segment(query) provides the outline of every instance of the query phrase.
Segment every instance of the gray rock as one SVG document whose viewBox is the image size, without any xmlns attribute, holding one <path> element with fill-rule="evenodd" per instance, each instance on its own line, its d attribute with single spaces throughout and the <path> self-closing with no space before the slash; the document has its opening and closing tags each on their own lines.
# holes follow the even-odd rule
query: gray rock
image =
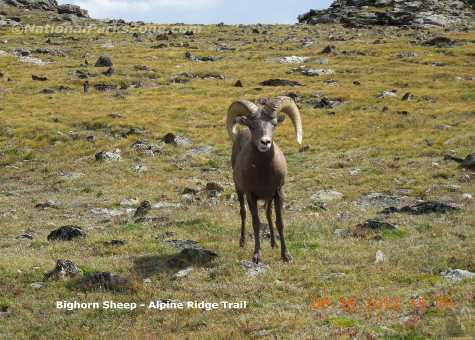
<svg viewBox="0 0 475 340">
<path fill-rule="evenodd" d="M 449 270 L 442 272 L 441 271 L 441 276 L 448 280 L 456 282 L 461 281 L 465 279 L 474 279 L 475 277 L 475 273 L 466 270 L 456 269 L 449 269 Z"/>
<path fill-rule="evenodd" d="M 35 289 L 40 289 L 42 288 L 44 284 L 41 282 L 34 282 L 36 283 L 31 283 L 30 286 Z"/>
<path fill-rule="evenodd" d="M 297 81 L 282 79 L 270 79 L 260 83 L 260 85 L 265 86 L 288 86 L 292 87 L 299 86 L 303 86 L 302 84 Z"/>
<path fill-rule="evenodd" d="M 309 59 L 309 57 L 290 56 L 286 57 L 283 57 L 279 59 L 279 63 L 286 64 L 298 64 L 303 63 Z"/>
<path fill-rule="evenodd" d="M 95 159 L 98 161 L 120 161 L 121 159 L 121 153 L 119 149 L 117 149 L 113 152 L 105 151 L 98 152 L 95 156 Z"/>
<path fill-rule="evenodd" d="M 322 190 L 318 192 L 311 196 L 311 201 L 315 202 L 316 203 L 326 203 L 343 199 L 344 195 L 341 193 L 336 191 L 330 190 Z"/>
<path fill-rule="evenodd" d="M 176 248 L 181 249 L 201 249 L 201 248 L 198 244 L 198 242 L 191 240 L 166 240 L 164 242 Z"/>
<path fill-rule="evenodd" d="M 51 232 L 47 237 L 48 241 L 70 241 L 76 238 L 83 238 L 87 236 L 86 234 L 80 227 L 76 226 L 63 226 Z"/>
<path fill-rule="evenodd" d="M 45 274 L 45 280 L 63 280 L 67 278 L 74 278 L 82 275 L 82 271 L 70 260 L 63 260 L 59 259 L 61 260 L 57 260 L 55 268 L 51 271 Z"/>
<path fill-rule="evenodd" d="M 384 0 L 335 0 L 328 9 L 320 10 L 312 10 L 298 17 L 299 23 L 315 24 L 338 23 L 346 25 L 350 27 L 364 27 L 376 25 L 393 26 L 411 26 L 422 27 L 431 26 L 463 28 L 472 24 L 474 16 L 474 6 L 468 3 L 454 0 L 420 1 Z"/>
<path fill-rule="evenodd" d="M 181 279 L 186 277 L 190 275 L 193 270 L 193 268 L 191 267 L 187 267 L 189 268 L 186 268 L 177 272 L 173 277 L 175 279 Z"/>
<path fill-rule="evenodd" d="M 107 56 L 104 55 L 99 57 L 95 64 L 95 67 L 112 67 L 113 65 L 112 59 L 108 56 Z"/>
<path fill-rule="evenodd" d="M 241 267 L 246 271 L 247 275 L 251 277 L 255 277 L 268 271 L 269 267 L 266 265 L 262 263 L 257 264 L 251 261 L 244 261 L 244 260 L 240 262 Z"/>
<path fill-rule="evenodd" d="M 186 155 L 193 156 L 203 155 L 211 153 L 214 149 L 214 147 L 209 145 L 204 145 L 199 147 L 191 149 L 186 153 Z"/>
<path fill-rule="evenodd" d="M 301 70 L 301 73 L 307 76 L 324 76 L 333 75 L 334 73 L 335 72 L 331 69 L 311 69 L 305 68 Z"/>
<path fill-rule="evenodd" d="M 70 14 L 78 16 L 78 17 L 89 18 L 89 16 L 88 11 L 76 5 L 68 4 L 62 4 L 64 5 L 59 5 L 57 8 L 58 13 L 61 14 Z"/>
</svg>

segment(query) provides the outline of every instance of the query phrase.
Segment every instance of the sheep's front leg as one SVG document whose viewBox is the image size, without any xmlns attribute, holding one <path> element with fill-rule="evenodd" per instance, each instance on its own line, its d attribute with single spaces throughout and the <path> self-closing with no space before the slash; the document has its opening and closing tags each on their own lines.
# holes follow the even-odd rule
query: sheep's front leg
<svg viewBox="0 0 475 340">
<path fill-rule="evenodd" d="M 246 241 L 245 231 L 246 215 L 246 209 L 245 205 L 244 194 L 240 192 L 237 192 L 238 196 L 240 205 L 241 226 L 240 246 L 242 249 L 245 245 Z"/>
<path fill-rule="evenodd" d="M 292 257 L 291 256 L 288 252 L 284 236 L 284 227 L 282 215 L 283 205 L 283 193 L 281 189 L 280 189 L 277 194 L 275 198 L 276 223 L 280 239 L 281 245 L 281 256 L 282 260 L 286 262 L 290 262 L 292 261 Z"/>
<path fill-rule="evenodd" d="M 254 195 L 250 194 L 246 194 L 248 204 L 250 211 L 252 215 L 252 221 L 254 233 L 255 244 L 254 255 L 252 261 L 257 264 L 261 261 L 260 248 L 260 223 L 257 204 L 257 199 Z"/>
<path fill-rule="evenodd" d="M 271 247 L 274 248 L 275 248 L 276 245 L 275 238 L 273 223 L 272 218 L 272 207 L 273 200 L 270 200 L 266 202 L 266 215 L 270 233 L 270 239 Z"/>
</svg>

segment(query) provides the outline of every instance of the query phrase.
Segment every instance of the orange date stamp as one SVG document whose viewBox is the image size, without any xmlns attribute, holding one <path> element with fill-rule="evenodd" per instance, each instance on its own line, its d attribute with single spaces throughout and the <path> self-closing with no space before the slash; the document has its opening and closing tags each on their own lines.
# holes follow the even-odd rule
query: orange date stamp
<svg viewBox="0 0 475 340">
<path fill-rule="evenodd" d="M 311 304 L 312 309 L 321 311 L 332 308 L 336 308 L 349 313 L 354 313 L 358 311 L 364 310 L 368 312 L 383 311 L 401 311 L 402 307 L 407 306 L 414 310 L 425 310 L 430 307 L 434 307 L 441 311 L 455 307 L 454 306 L 454 302 L 451 296 L 443 296 L 427 297 L 419 296 L 404 300 L 398 296 L 372 297 L 363 299 L 355 297 L 341 297 L 334 299 L 325 296 L 323 297 L 319 297 L 314 299 Z"/>
</svg>

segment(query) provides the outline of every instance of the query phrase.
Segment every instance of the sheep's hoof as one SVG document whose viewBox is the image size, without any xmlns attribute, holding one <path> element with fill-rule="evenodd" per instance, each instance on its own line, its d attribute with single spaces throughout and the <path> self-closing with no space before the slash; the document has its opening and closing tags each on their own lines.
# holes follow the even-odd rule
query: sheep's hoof
<svg viewBox="0 0 475 340">
<path fill-rule="evenodd" d="M 282 259 L 284 262 L 291 263 L 293 259 L 291 255 L 287 253 L 282 255 Z"/>
<path fill-rule="evenodd" d="M 255 254 L 252 259 L 252 262 L 256 263 L 254 264 L 259 264 L 261 262 L 261 258 L 260 254 Z"/>
</svg>

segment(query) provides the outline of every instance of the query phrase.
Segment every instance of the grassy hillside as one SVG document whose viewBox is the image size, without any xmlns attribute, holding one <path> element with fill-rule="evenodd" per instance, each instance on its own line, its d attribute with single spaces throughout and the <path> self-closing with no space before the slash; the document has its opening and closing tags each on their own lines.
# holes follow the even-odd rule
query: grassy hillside
<svg viewBox="0 0 475 340">
<path fill-rule="evenodd" d="M 265 26 L 259 27 L 203 26 L 193 35 L 174 34 L 159 42 L 152 35 L 127 33 L 28 34 L 8 29 L 1 30 L 0 46 L 0 96 L 0 337 L 13 338 L 290 338 L 468 338 L 474 335 L 474 280 L 450 281 L 439 274 L 451 268 L 475 271 L 474 174 L 443 158 L 448 152 L 462 156 L 475 151 L 475 32 L 418 31 L 376 28 L 369 30 L 346 29 L 339 26 Z M 304 125 L 304 142 L 310 149 L 300 153 L 289 121 L 274 136 L 288 158 L 289 175 L 286 187 L 286 233 L 293 264 L 281 263 L 278 250 L 272 251 L 266 238 L 263 243 L 263 260 L 268 270 L 252 278 L 239 263 L 252 257 L 253 241 L 250 235 L 246 249 L 239 248 L 239 205 L 234 194 L 229 158 L 231 146 L 224 127 L 225 112 L 233 100 L 268 98 L 291 93 L 296 94 Z M 162 299 L 185 301 L 248 301 L 247 309 L 206 311 L 197 310 L 159 311 L 140 308 L 134 311 L 85 310 L 68 312 L 56 309 L 55 301 L 115 301 L 145 303 Z M 129 279 L 127 290 L 88 289 L 80 279 L 44 281 L 43 274 L 53 269 L 58 258 L 72 260 L 86 276 L 94 272 L 111 272 Z M 436 200 L 458 205 L 459 212 L 413 215 L 401 213 L 380 215 L 381 206 L 364 201 L 372 192 L 412 200 Z M 204 265 L 197 263 L 185 278 L 173 278 L 178 269 L 168 259 L 179 251 L 165 240 L 195 240 L 202 248 L 217 252 L 218 258 Z M 371 232 L 363 237 L 342 237 L 340 231 L 375 218 L 398 225 L 397 230 Z M 138 203 L 126 208 L 120 202 L 132 198 L 173 205 L 149 212 L 156 220 L 137 224 L 132 214 Z M 88 237 L 63 243 L 46 241 L 50 231 L 65 225 L 81 226 Z M 41 66 L 22 61 L 14 52 L 15 48 L 41 48 L 60 49 L 64 57 L 32 52 L 32 56 L 50 63 Z M 448 37 L 456 42 L 454 47 L 439 48 L 415 42 L 428 40 L 432 35 Z M 344 198 L 323 204 L 310 198 L 323 189 L 341 192 Z M 162 137 L 171 132 L 192 139 L 192 147 L 163 144 Z M 272 77 L 300 81 L 299 87 L 268 87 L 258 84 Z M 301 65 L 315 69 L 333 69 L 334 75 L 310 77 L 293 70 Z M 115 162 L 95 161 L 95 153 L 120 149 L 122 160 Z M 108 68 L 93 67 L 100 54 L 112 57 L 114 75 L 102 75 Z M 135 150 L 132 145 L 139 140 L 158 145 L 154 157 Z M 303 65 L 280 64 L 278 59 L 287 56 L 311 57 Z M 208 182 L 218 182 L 225 190 L 216 198 L 203 189 Z M 187 50 L 198 56 L 219 56 L 215 62 L 195 62 L 184 57 Z M 314 108 L 322 97 L 344 102 L 333 108 Z M 89 75 L 90 93 L 83 93 L 84 79 L 78 78 L 78 70 Z M 102 93 L 93 87 L 100 83 L 118 88 Z M 202 189 L 193 198 L 182 195 L 185 188 Z M 210 145 L 211 151 L 195 155 L 193 148 Z M 397 97 L 377 98 L 382 91 L 394 91 Z M 33 240 L 16 239 L 30 228 Z M 384 252 L 386 260 L 375 264 L 377 250 Z M 127 241 L 122 247 L 106 244 L 113 239 Z M 53 208 L 36 208 L 49 200 L 56 201 Z M 417 297 L 424 297 L 424 306 L 412 304 Z M 415 97 L 409 102 L 401 99 L 408 91 Z M 320 53 L 328 45 L 335 46 L 330 54 Z M 32 80 L 32 75 L 47 77 L 46 81 Z M 244 87 L 233 86 L 240 79 Z"/>
</svg>

